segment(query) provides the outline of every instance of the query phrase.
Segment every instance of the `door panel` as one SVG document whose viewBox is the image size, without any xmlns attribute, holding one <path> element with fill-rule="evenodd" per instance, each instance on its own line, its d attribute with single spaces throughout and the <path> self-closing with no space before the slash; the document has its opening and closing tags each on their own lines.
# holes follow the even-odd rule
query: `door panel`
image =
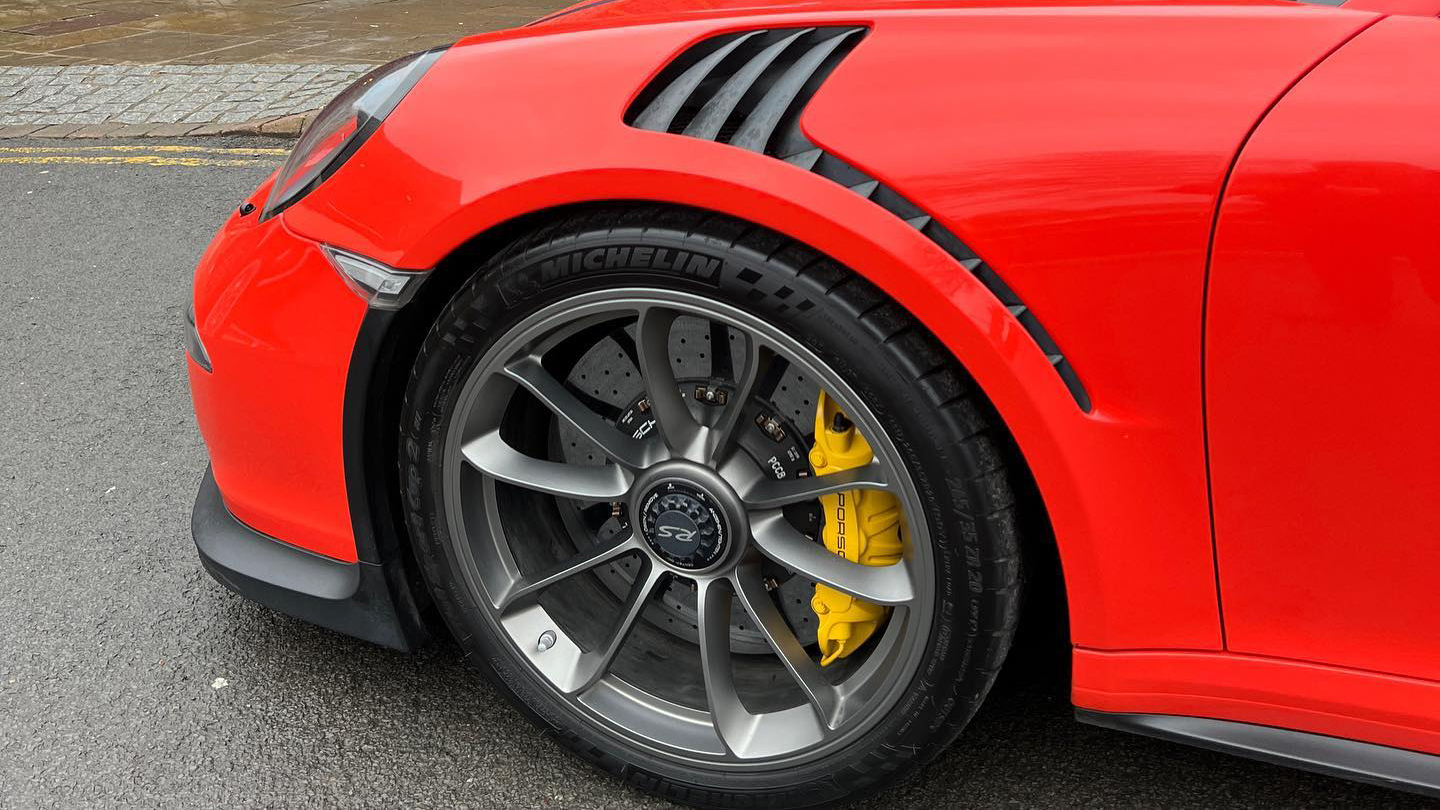
<svg viewBox="0 0 1440 810">
<path fill-rule="evenodd" d="M 1213 254 L 1207 322 L 1207 405 L 1218 560 L 1227 645 L 1235 650 L 1440 680 L 1440 20 L 1396 17 L 1382 20 L 1336 52 L 1295 87 L 1265 119 L 1241 154 L 1222 207 Z"/>
</svg>

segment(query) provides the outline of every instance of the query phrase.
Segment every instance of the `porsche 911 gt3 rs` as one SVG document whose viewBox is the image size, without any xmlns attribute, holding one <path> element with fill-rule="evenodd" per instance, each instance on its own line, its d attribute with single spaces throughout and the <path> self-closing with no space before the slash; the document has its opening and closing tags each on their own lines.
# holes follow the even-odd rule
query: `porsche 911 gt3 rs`
<svg viewBox="0 0 1440 810">
<path fill-rule="evenodd" d="M 283 167 L 228 218 L 198 266 L 189 321 L 188 366 L 196 413 L 212 461 L 194 508 L 193 533 L 204 566 L 229 589 L 311 622 L 403 650 L 445 631 L 526 715 L 602 768 L 649 790 L 700 806 L 810 807 L 878 789 L 911 772 L 957 738 L 1007 660 L 1028 584 L 1064 578 L 1059 626 L 1068 627 L 1078 719 L 1413 790 L 1440 791 L 1440 437 L 1428 427 L 1440 406 L 1440 239 L 1440 4 L 1433 0 L 1151 2 L 598 0 L 511 31 L 477 36 L 375 69 L 317 115 Z"/>
</svg>

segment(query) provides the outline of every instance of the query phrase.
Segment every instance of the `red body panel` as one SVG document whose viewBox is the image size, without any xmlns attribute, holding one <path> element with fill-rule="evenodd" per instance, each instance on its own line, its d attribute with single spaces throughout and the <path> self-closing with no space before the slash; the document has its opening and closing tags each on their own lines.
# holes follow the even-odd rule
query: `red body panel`
<svg viewBox="0 0 1440 810">
<path fill-rule="evenodd" d="M 212 362 L 213 373 L 189 363 L 192 394 L 200 430 L 210 452 L 214 474 L 228 508 L 241 521 L 259 532 L 314 552 L 347 561 L 357 560 L 343 471 L 342 416 L 348 364 L 366 304 L 349 289 L 315 242 L 293 236 L 278 219 L 261 223 L 257 212 L 244 217 L 234 213 L 202 257 L 193 285 L 197 327 Z M 268 183 L 250 199 L 258 206 L 268 192 Z"/>
<path fill-rule="evenodd" d="M 1288 728 L 1440 754 L 1440 684 L 1295 661 L 1230 654 L 1165 651 L 1110 652 L 1079 649 L 1075 655 L 1073 698 L 1076 706 L 1103 711 L 1201 716 Z"/>
<path fill-rule="evenodd" d="M 1440 92 L 1440 20 L 1396 17 L 1382 21 L 1321 65 L 1276 107 L 1246 147 L 1232 179 L 1217 230 L 1209 314 L 1209 401 L 1216 530 L 1228 640 L 1235 650 L 1440 680 L 1440 432 L 1432 428 L 1440 409 L 1440 227 Z"/>
<path fill-rule="evenodd" d="M 840 66 L 807 111 L 804 125 L 813 139 L 895 188 L 938 217 L 1000 273 L 1061 345 L 1095 401 L 1095 417 L 1066 427 L 1066 460 L 1078 488 L 1060 493 L 1038 479 L 1058 528 L 1069 596 L 1091 614 L 1076 624 L 1076 643 L 1110 647 L 1221 648 L 1206 490 L 1199 372 L 1206 247 L 1224 173 L 1254 121 L 1303 70 L 1368 22 L 1362 15 L 1302 15 L 1266 8 L 1242 11 L 1100 9 L 1058 16 L 987 12 L 928 19 L 898 18 L 877 22 L 875 35 Z M 872 122 L 905 122 L 901 132 Z M 905 81 L 928 73 L 944 81 Z M 1224 43 L 1225 59 L 1215 60 L 1216 43 Z M 1166 475 L 1154 475 L 1157 460 L 1164 460 Z"/>
</svg>

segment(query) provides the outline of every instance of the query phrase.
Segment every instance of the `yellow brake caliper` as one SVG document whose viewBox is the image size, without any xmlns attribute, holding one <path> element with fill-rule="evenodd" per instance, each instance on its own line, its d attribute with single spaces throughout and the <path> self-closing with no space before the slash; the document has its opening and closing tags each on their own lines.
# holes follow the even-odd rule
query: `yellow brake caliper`
<svg viewBox="0 0 1440 810">
<path fill-rule="evenodd" d="M 899 563 L 903 552 L 902 517 L 897 498 L 887 491 L 854 489 L 820 497 L 824 513 L 823 542 L 831 552 L 865 566 L 884 566 Z M 875 632 L 889 613 L 889 608 L 861 600 L 822 584 L 817 583 L 811 605 L 819 621 L 817 632 L 823 666 L 854 652 Z M 815 442 L 810 454 L 811 465 L 818 476 L 865 466 L 873 460 L 873 453 L 867 442 L 833 400 L 821 391 L 815 417 Z"/>
</svg>

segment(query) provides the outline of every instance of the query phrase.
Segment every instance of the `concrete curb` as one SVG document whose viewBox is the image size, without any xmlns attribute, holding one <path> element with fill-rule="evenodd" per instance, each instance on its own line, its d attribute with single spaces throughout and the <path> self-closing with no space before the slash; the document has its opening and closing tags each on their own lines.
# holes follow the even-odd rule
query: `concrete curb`
<svg viewBox="0 0 1440 810">
<path fill-rule="evenodd" d="M 112 138 L 159 138 L 252 135 L 292 138 L 299 135 L 318 111 L 312 111 L 278 117 L 234 123 L 190 124 L 156 123 L 129 124 L 113 123 L 89 124 L 15 125 L 0 126 L 0 139 L 30 138 L 83 139 Z"/>
</svg>

